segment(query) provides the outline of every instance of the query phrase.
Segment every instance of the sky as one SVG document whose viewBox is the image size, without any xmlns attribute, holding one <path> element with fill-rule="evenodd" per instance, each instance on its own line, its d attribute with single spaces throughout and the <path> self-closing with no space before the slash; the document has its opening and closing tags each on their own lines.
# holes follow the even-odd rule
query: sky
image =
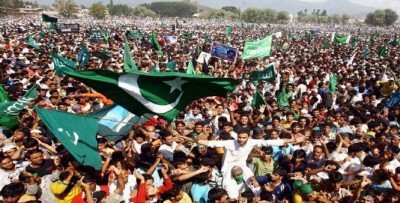
<svg viewBox="0 0 400 203">
<path fill-rule="evenodd" d="M 400 0 L 348 0 L 352 2 L 360 5 L 367 6 L 375 8 L 390 8 L 398 11 L 400 7 Z M 303 0 L 301 1 L 316 2 L 329 1 L 331 0 Z"/>
</svg>

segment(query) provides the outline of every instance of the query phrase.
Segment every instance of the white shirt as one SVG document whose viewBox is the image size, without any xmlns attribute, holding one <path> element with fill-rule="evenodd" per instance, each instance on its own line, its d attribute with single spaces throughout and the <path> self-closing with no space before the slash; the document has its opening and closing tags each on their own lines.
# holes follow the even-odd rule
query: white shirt
<svg viewBox="0 0 400 203">
<path fill-rule="evenodd" d="M 174 141 L 172 145 L 171 146 L 166 144 L 162 144 L 159 149 L 159 152 L 161 152 L 164 158 L 168 160 L 169 161 L 173 161 L 173 155 L 176 148 L 178 144 Z"/>
<path fill-rule="evenodd" d="M 125 202 L 130 202 L 131 195 L 131 191 L 135 189 L 137 185 L 136 177 L 133 175 L 129 175 L 128 177 L 128 181 L 125 185 L 125 187 L 123 191 L 122 192 L 121 196 L 123 196 Z M 110 194 L 113 194 L 117 187 L 117 180 L 116 180 L 109 186 L 109 190 Z"/>
</svg>

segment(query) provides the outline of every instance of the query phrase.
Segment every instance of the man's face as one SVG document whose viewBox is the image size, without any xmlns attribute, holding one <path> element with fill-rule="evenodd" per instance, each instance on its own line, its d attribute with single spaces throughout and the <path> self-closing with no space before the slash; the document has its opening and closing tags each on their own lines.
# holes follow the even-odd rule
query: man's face
<svg viewBox="0 0 400 203">
<path fill-rule="evenodd" d="M 238 137 L 237 140 L 238 144 L 242 146 L 246 144 L 249 138 L 249 134 L 247 133 L 241 133 L 237 135 L 239 136 Z"/>
<path fill-rule="evenodd" d="M 14 168 L 14 164 L 12 160 L 10 158 L 6 158 L 2 160 L 1 163 L 1 168 L 4 170 L 12 170 Z"/>
<path fill-rule="evenodd" d="M 43 163 L 44 159 L 43 153 L 38 152 L 40 153 L 35 153 L 30 155 L 29 160 L 30 160 L 32 164 L 41 165 Z"/>
<path fill-rule="evenodd" d="M 203 129 L 203 125 L 196 125 L 195 128 L 195 132 L 198 133 L 202 133 Z"/>
<path fill-rule="evenodd" d="M 249 120 L 250 119 L 246 116 L 242 116 L 240 120 L 242 124 L 247 125 Z"/>
<path fill-rule="evenodd" d="M 167 145 L 172 146 L 172 145 L 174 141 L 173 136 L 170 135 L 170 136 L 165 137 L 164 139 L 164 143 Z"/>
<path fill-rule="evenodd" d="M 322 149 L 318 148 L 315 148 L 313 154 L 313 158 L 315 159 L 319 159 L 321 156 L 323 152 Z"/>
</svg>

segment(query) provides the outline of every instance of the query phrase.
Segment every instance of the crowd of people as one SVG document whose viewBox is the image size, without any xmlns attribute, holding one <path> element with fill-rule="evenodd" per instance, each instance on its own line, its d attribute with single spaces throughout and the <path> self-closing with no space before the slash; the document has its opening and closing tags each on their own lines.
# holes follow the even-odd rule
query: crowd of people
<svg viewBox="0 0 400 203">
<path fill-rule="evenodd" d="M 278 202 L 293 203 L 310 202 L 400 202 L 400 139 L 399 128 L 400 108 L 397 76 L 400 70 L 399 47 L 396 43 L 398 27 L 394 26 L 383 29 L 358 25 L 317 25 L 296 23 L 280 24 L 253 24 L 234 21 L 166 18 L 162 19 L 143 19 L 111 18 L 99 21 L 94 19 L 58 19 L 63 22 L 81 24 L 79 33 L 61 34 L 49 28 L 51 24 L 41 22 L 39 16 L 5 17 L 0 21 L 0 66 L 2 87 L 11 101 L 19 99 L 33 86 L 37 86 L 38 96 L 16 115 L 19 122 L 13 126 L 4 122 L 0 128 L 0 195 L 3 202 L 24 202 L 65 203 L 92 202 L 127 203 L 162 202 L 167 203 Z M 133 123 L 130 133 L 113 143 L 98 135 L 98 151 L 102 158 L 101 171 L 78 163 L 36 115 L 34 107 L 45 108 L 78 114 L 86 114 L 114 103 L 88 86 L 69 76 L 57 75 L 49 52 L 54 52 L 77 63 L 77 58 L 83 43 L 90 53 L 98 52 L 109 53 L 110 58 L 105 60 L 92 55 L 88 63 L 78 70 L 100 69 L 124 73 L 124 43 L 121 39 L 127 30 L 140 30 L 141 37 L 128 40 L 138 70 L 145 72 L 158 71 L 186 72 L 190 60 L 194 64 L 196 74 L 235 78 L 239 81 L 236 89 L 225 97 L 210 96 L 193 102 L 171 122 L 155 116 L 143 124 Z M 274 35 L 270 56 L 243 61 L 241 59 L 246 39 L 263 39 L 270 34 Z M 196 60 L 199 55 L 197 47 L 203 52 L 210 52 L 212 41 L 237 48 L 237 59 L 233 62 L 212 57 L 208 62 Z M 272 64 L 276 75 L 273 81 L 250 81 L 250 74 L 262 70 Z M 106 40 L 89 41 L 89 31 L 93 29 L 108 30 L 110 34 Z M 331 42 L 332 32 L 345 35 L 351 34 L 355 40 L 345 44 Z M 159 39 L 163 54 L 153 47 L 148 36 L 153 29 Z M 162 44 L 163 36 L 177 36 L 177 44 Z M 252 101 L 258 90 L 266 103 L 255 106 Z M 28 35 L 33 36 L 40 49 L 27 45 Z M 387 53 L 378 55 L 376 51 L 387 44 Z M 313 30 L 310 41 L 303 33 Z M 228 24 L 233 30 L 229 36 L 225 31 Z M 175 60 L 175 67 L 166 65 Z"/>
</svg>

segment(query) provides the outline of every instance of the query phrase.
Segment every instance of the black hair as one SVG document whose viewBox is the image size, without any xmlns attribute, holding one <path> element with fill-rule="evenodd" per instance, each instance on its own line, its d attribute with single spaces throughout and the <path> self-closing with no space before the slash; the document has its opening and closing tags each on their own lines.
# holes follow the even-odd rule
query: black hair
<svg viewBox="0 0 400 203">
<path fill-rule="evenodd" d="M 3 198 L 13 197 L 24 194 L 25 189 L 23 183 L 19 182 L 17 183 L 11 183 L 3 187 L 0 193 Z"/>
<path fill-rule="evenodd" d="M 24 147 L 27 148 L 38 147 L 39 145 L 38 141 L 36 139 L 32 138 L 28 138 L 28 139 L 23 140 L 23 142 L 22 142 Z"/>
<path fill-rule="evenodd" d="M 339 172 L 333 172 L 329 174 L 329 180 L 333 183 L 337 183 L 342 181 L 343 179 L 343 175 Z"/>
<path fill-rule="evenodd" d="M 144 178 L 145 182 L 148 180 L 153 180 L 154 182 L 154 178 L 152 176 L 145 173 L 142 174 L 142 175 Z M 142 180 L 138 179 L 137 180 L 137 185 L 140 185 L 140 181 Z"/>
<path fill-rule="evenodd" d="M 209 203 L 215 203 L 216 201 L 220 201 L 223 196 L 225 195 L 227 196 L 228 194 L 226 190 L 221 188 L 211 188 L 213 189 L 209 190 L 208 195 Z"/>
<path fill-rule="evenodd" d="M 301 149 L 297 149 L 299 150 L 295 150 L 293 153 L 293 159 L 298 158 L 304 158 L 306 157 L 306 153 L 305 150 Z"/>
<path fill-rule="evenodd" d="M 367 155 L 364 159 L 362 163 L 367 167 L 372 167 L 376 165 L 381 163 L 382 162 L 381 158 L 377 157 L 378 156 Z"/>
<path fill-rule="evenodd" d="M 31 150 L 30 150 L 25 154 L 25 158 L 28 159 L 30 158 L 30 155 L 37 153 L 42 153 L 43 155 L 43 151 L 39 149 L 33 149 Z"/>
</svg>

